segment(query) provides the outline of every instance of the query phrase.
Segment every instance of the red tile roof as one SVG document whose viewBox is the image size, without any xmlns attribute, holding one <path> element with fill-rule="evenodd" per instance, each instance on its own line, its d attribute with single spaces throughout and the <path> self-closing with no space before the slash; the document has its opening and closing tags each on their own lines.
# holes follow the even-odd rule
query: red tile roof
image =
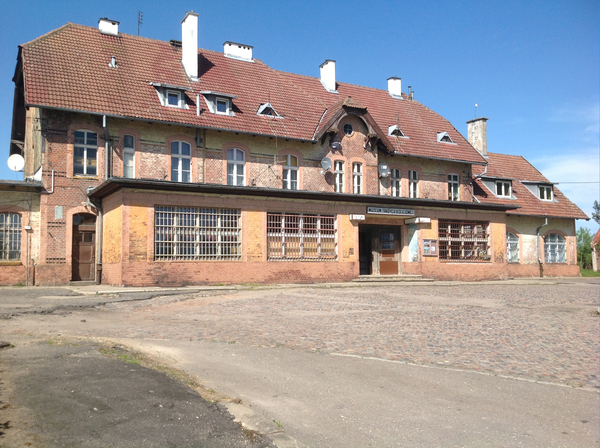
<svg viewBox="0 0 600 448">
<path fill-rule="evenodd" d="M 474 187 L 475 197 L 481 201 L 487 203 L 520 205 L 520 209 L 506 211 L 508 214 L 585 219 L 590 218 L 567 198 L 562 193 L 555 185 L 553 191 L 556 202 L 542 201 L 525 186 L 521 181 L 529 181 L 550 184 L 548 180 L 532 165 L 522 156 L 507 155 L 488 152 L 488 168 L 484 178 L 499 178 L 512 180 L 512 192 L 517 199 L 500 198 L 487 188 L 481 179 L 476 179 Z M 483 173 L 484 167 L 473 165 L 473 174 L 477 176 Z"/>
<path fill-rule="evenodd" d="M 312 141 L 320 128 L 343 107 L 364 107 L 383 133 L 387 133 L 388 127 L 397 124 L 408 138 L 388 137 L 390 149 L 398 153 L 420 157 L 462 161 L 469 163 L 484 164 L 485 160 L 447 120 L 416 101 L 410 101 L 405 94 L 402 100 L 392 98 L 387 91 L 337 82 L 337 94 L 327 92 L 318 78 L 277 71 L 257 59 L 252 63 L 225 57 L 222 53 L 199 49 L 199 82 L 192 82 L 187 76 L 181 62 L 181 47 L 166 42 L 124 34 L 113 36 L 101 34 L 98 29 L 70 23 L 22 46 L 22 54 L 26 104 L 187 125 Z M 189 109 L 185 110 L 162 106 L 152 83 L 164 83 L 191 89 L 185 93 Z M 236 95 L 233 104 L 234 117 L 210 113 L 200 91 L 212 91 Z M 257 115 L 259 105 L 269 102 L 284 119 Z M 447 131 L 455 144 L 437 143 L 437 133 Z M 196 97 L 200 94 L 201 114 L 196 115 Z M 119 68 L 108 67 L 113 55 Z"/>
</svg>

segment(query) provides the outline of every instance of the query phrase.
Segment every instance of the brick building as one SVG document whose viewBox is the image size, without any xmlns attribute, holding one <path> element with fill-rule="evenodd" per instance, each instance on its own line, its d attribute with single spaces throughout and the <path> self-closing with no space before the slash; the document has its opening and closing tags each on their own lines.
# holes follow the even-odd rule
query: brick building
<svg viewBox="0 0 600 448">
<path fill-rule="evenodd" d="M 117 285 L 177 285 L 207 283 L 345 281 L 364 275 L 419 275 L 441 279 L 482 279 L 545 275 L 577 275 L 574 219 L 588 218 L 524 159 L 486 153 L 485 118 L 469 121 L 469 142 L 449 122 L 402 91 L 400 78 L 389 78 L 387 91 L 338 82 L 335 76 L 335 60 L 322 63 L 319 79 L 278 71 L 253 58 L 251 46 L 226 41 L 222 53 L 197 48 L 198 15 L 188 12 L 182 22 L 182 41 L 165 42 L 119 33 L 119 22 L 101 18 L 98 29 L 70 23 L 20 47 L 15 75 L 15 95 L 11 152 L 25 156 L 25 179 L 40 179 L 44 187 L 39 197 L 39 216 L 29 238 L 35 249 L 30 252 L 36 284 L 60 284 L 81 279 Z"/>
</svg>

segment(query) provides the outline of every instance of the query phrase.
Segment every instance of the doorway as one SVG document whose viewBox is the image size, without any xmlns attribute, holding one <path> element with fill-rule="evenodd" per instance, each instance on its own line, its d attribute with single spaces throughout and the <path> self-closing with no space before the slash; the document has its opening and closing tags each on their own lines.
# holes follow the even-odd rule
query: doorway
<svg viewBox="0 0 600 448">
<path fill-rule="evenodd" d="M 77 214 L 73 216 L 72 265 L 72 281 L 93 281 L 95 278 L 95 242 L 96 216 L 89 214 Z"/>
<path fill-rule="evenodd" d="M 400 237 L 400 226 L 373 226 L 359 226 L 359 253 L 360 275 L 398 275 L 400 272 L 400 254 L 401 250 Z"/>
</svg>

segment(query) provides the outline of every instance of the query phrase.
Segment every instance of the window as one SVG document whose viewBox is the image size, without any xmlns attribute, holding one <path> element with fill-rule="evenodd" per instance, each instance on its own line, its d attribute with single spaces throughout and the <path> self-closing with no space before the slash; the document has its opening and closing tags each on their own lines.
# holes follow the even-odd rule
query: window
<svg viewBox="0 0 600 448">
<path fill-rule="evenodd" d="M 509 181 L 497 181 L 496 184 L 496 195 L 500 197 L 511 197 L 511 182 Z"/>
<path fill-rule="evenodd" d="M 215 209 L 205 208 L 156 206 L 155 211 L 155 227 L 154 232 L 155 260 L 164 261 L 187 260 L 241 260 L 241 210 L 229 209 Z"/>
<path fill-rule="evenodd" d="M 362 194 L 362 186 L 363 182 L 362 173 L 362 164 L 360 163 L 353 163 L 353 193 L 356 194 Z"/>
<path fill-rule="evenodd" d="M 437 135 L 437 140 L 438 142 L 449 143 L 454 143 L 453 141 L 447 132 L 438 132 Z"/>
<path fill-rule="evenodd" d="M 354 132 L 352 124 L 348 123 L 347 123 L 343 125 L 343 131 L 345 135 L 349 136 L 353 135 Z"/>
<path fill-rule="evenodd" d="M 268 212 L 267 217 L 267 239 L 268 249 L 267 260 L 272 261 L 335 261 L 337 257 L 336 244 L 336 217 L 332 215 L 304 214 L 288 214 L 277 212 Z"/>
<path fill-rule="evenodd" d="M 507 262 L 514 263 L 519 262 L 519 238 L 512 233 L 508 232 L 506 237 L 507 241 Z"/>
<path fill-rule="evenodd" d="M 460 185 L 459 176 L 456 174 L 448 174 L 448 200 L 453 201 L 459 201 L 459 189 Z"/>
<path fill-rule="evenodd" d="M 468 222 L 445 220 L 439 220 L 439 256 L 440 260 L 451 261 L 469 261 L 473 262 L 490 261 L 489 248 L 489 223 L 476 221 Z"/>
<path fill-rule="evenodd" d="M 391 172 L 391 178 L 392 196 L 395 197 L 400 197 L 401 195 L 401 173 L 400 169 L 392 169 Z"/>
<path fill-rule="evenodd" d="M 335 188 L 335 192 L 342 193 L 344 192 L 344 161 L 334 161 L 334 176 Z"/>
<path fill-rule="evenodd" d="M 97 174 L 97 159 L 98 141 L 96 133 L 89 131 L 79 130 L 74 132 L 74 155 L 73 172 L 74 174 L 96 176 Z"/>
<path fill-rule="evenodd" d="M 552 186 L 546 186 L 541 185 L 538 187 L 539 195 L 540 200 L 551 201 L 553 200 L 553 193 Z"/>
<path fill-rule="evenodd" d="M 229 108 L 230 110 L 229 103 L 229 99 L 223 98 L 217 98 L 216 101 L 216 113 L 218 114 L 222 114 L 229 115 Z"/>
<path fill-rule="evenodd" d="M 553 233 L 547 235 L 544 239 L 544 257 L 546 263 L 567 263 L 566 250 L 566 242 L 565 238 L 558 234 Z"/>
<path fill-rule="evenodd" d="M 298 190 L 298 158 L 293 155 L 286 155 L 282 173 L 283 181 L 283 189 L 294 190 Z"/>
<path fill-rule="evenodd" d="M 0 261 L 20 261 L 21 257 L 21 215 L 14 213 L 0 213 Z"/>
<path fill-rule="evenodd" d="M 191 166 L 191 147 L 188 143 L 180 141 L 175 141 L 171 143 L 171 180 L 177 182 L 190 182 Z"/>
<path fill-rule="evenodd" d="M 413 170 L 412 170 L 410 171 L 409 172 L 409 197 L 412 198 L 418 198 L 418 172 Z"/>
<path fill-rule="evenodd" d="M 182 99 L 182 93 L 178 91 L 172 90 L 167 90 L 166 93 L 166 105 L 170 107 L 175 107 L 179 108 L 182 107 L 183 100 Z"/>
<path fill-rule="evenodd" d="M 135 140 L 134 136 L 130 135 L 125 135 L 124 138 L 123 168 L 123 178 L 135 178 L 134 170 L 135 148 Z"/>
<path fill-rule="evenodd" d="M 245 154 L 242 150 L 235 148 L 231 148 L 227 150 L 227 185 L 232 185 L 241 186 L 245 185 L 245 175 L 244 171 L 245 163 Z"/>
<path fill-rule="evenodd" d="M 388 135 L 402 138 L 408 138 L 402 131 L 399 127 L 398 125 L 388 126 Z"/>
</svg>

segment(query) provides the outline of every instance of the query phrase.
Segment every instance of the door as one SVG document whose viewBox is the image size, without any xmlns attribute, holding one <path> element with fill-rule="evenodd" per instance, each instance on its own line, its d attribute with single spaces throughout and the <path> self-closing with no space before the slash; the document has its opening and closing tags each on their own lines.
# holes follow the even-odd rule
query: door
<svg viewBox="0 0 600 448">
<path fill-rule="evenodd" d="M 379 271 L 380 275 L 399 275 L 400 245 L 400 233 L 398 227 L 391 227 L 389 228 L 380 228 L 378 231 L 378 257 Z"/>
<path fill-rule="evenodd" d="M 90 281 L 95 279 L 95 216 L 91 215 L 75 215 L 73 219 L 73 234 L 72 257 L 72 281 Z"/>
</svg>

